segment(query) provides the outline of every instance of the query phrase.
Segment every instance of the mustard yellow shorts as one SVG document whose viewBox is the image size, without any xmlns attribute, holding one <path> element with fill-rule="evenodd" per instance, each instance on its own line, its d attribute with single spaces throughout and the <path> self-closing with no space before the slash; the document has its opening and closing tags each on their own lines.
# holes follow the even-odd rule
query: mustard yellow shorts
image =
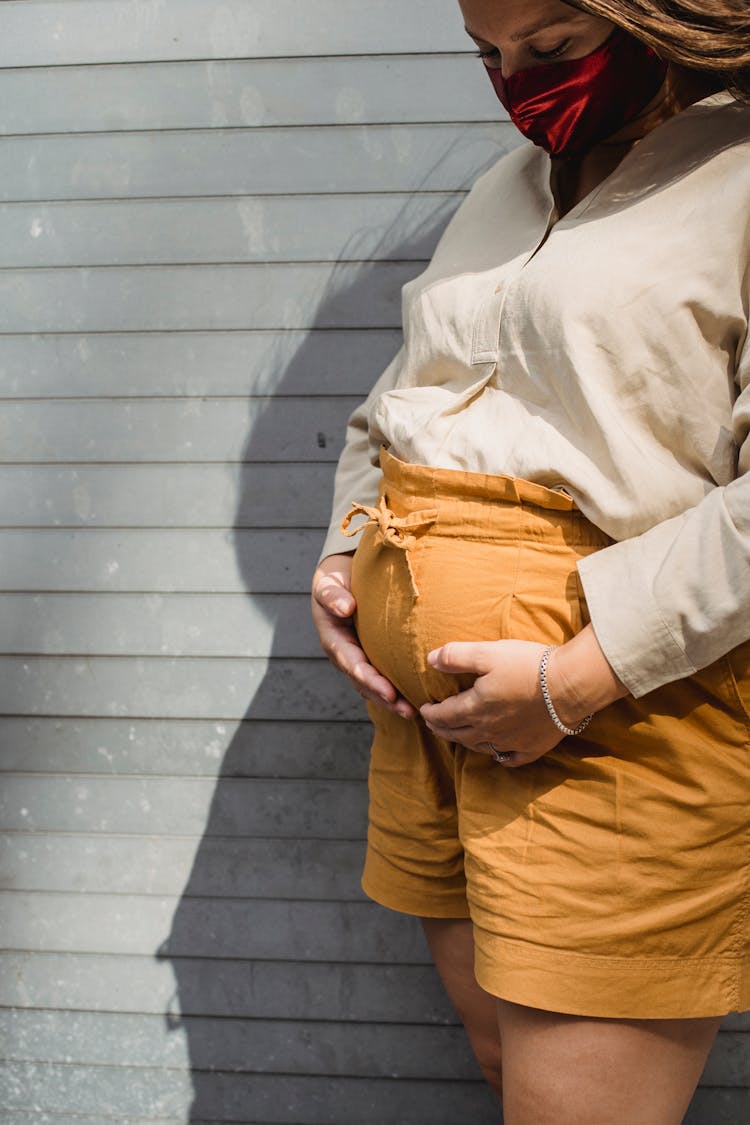
<svg viewBox="0 0 750 1125">
<path fill-rule="evenodd" d="M 363 888 L 373 900 L 398 911 L 430 917 L 471 917 L 475 938 L 477 980 L 489 993 L 525 1005 L 573 1014 L 617 1018 L 673 1018 L 717 1015 L 750 1007 L 750 830 L 750 642 L 706 669 L 637 699 L 627 698 L 599 713 L 580 737 L 569 737 L 534 764 L 512 770 L 432 734 L 419 718 L 407 721 L 373 705 L 374 736 L 370 772 L 370 818 Z M 587 624 L 587 608 L 575 566 L 579 559 L 611 542 L 562 493 L 516 479 L 402 464 L 384 450 L 380 508 L 371 510 L 354 558 L 353 589 L 358 605 L 356 625 L 367 656 L 415 706 L 453 694 L 471 681 L 435 672 L 426 663 L 427 652 L 446 641 L 513 638 L 560 644 Z"/>
</svg>

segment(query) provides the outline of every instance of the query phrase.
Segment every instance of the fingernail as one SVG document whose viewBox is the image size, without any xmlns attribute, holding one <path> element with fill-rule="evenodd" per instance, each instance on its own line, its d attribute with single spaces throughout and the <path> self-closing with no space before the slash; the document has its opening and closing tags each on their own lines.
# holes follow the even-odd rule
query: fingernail
<svg viewBox="0 0 750 1125">
<path fill-rule="evenodd" d="M 427 662 L 433 667 L 437 665 L 440 652 L 440 649 L 435 649 L 428 653 L 427 658 Z"/>
</svg>

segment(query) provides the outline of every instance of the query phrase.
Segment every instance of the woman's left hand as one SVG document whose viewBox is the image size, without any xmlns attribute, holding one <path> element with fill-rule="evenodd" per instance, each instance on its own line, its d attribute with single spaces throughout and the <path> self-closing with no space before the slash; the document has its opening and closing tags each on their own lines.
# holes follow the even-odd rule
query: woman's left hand
<svg viewBox="0 0 750 1125">
<path fill-rule="evenodd" d="M 430 653 L 427 660 L 437 670 L 455 674 L 473 674 L 477 677 L 472 687 L 438 703 L 422 705 L 420 712 L 428 727 L 438 736 L 484 754 L 492 755 L 493 747 L 499 752 L 513 754 L 504 764 L 513 768 L 536 760 L 560 742 L 563 736 L 551 719 L 542 695 L 539 680 L 539 664 L 546 645 L 517 640 L 483 642 L 451 642 Z M 626 695 L 627 691 L 606 660 L 591 627 L 587 626 L 580 634 L 551 653 L 547 667 L 548 686 L 558 716 L 565 725 L 575 728 L 587 715 Z"/>
</svg>

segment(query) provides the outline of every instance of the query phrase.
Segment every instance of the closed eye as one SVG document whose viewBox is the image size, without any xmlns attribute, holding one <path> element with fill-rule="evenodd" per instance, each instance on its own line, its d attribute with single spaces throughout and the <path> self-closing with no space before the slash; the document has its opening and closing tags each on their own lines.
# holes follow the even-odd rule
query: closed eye
<svg viewBox="0 0 750 1125">
<path fill-rule="evenodd" d="M 548 51 L 542 51 L 532 47 L 528 48 L 530 52 L 535 58 L 548 60 L 556 58 L 565 53 L 570 45 L 570 39 L 565 39 L 560 45 Z"/>
</svg>

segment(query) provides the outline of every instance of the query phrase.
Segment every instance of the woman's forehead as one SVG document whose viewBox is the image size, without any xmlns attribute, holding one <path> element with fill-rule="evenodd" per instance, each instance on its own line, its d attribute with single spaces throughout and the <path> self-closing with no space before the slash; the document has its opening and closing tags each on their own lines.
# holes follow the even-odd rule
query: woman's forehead
<svg viewBox="0 0 750 1125">
<path fill-rule="evenodd" d="M 589 18 L 579 10 L 559 0 L 458 0 L 468 32 L 480 34 L 491 29 L 498 29 L 514 41 L 524 39 L 551 25 L 575 22 Z"/>
</svg>

